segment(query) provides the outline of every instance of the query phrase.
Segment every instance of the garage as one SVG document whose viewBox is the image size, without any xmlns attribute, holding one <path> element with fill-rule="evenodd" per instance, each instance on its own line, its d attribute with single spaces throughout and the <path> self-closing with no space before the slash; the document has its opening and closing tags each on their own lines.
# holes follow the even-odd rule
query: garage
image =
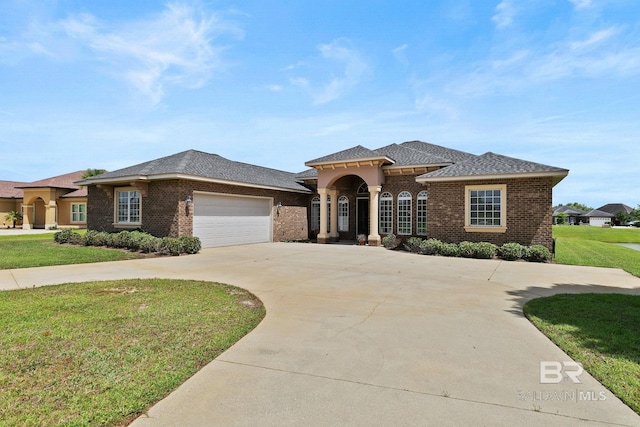
<svg viewBox="0 0 640 427">
<path fill-rule="evenodd" d="M 195 192 L 194 199 L 193 235 L 200 239 L 203 247 L 215 247 L 270 242 L 272 234 L 272 221 L 271 217 L 273 202 L 272 198 L 240 196 L 222 194 L 200 193 Z"/>
</svg>

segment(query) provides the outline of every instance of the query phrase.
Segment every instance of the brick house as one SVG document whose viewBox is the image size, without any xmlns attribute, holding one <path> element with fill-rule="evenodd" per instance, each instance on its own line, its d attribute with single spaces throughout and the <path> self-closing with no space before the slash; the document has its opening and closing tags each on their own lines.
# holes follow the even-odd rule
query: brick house
<svg viewBox="0 0 640 427">
<path fill-rule="evenodd" d="M 77 183 L 88 187 L 88 228 L 108 231 L 141 228 L 157 236 L 195 235 L 201 238 L 204 247 L 312 238 L 321 243 L 354 239 L 363 234 L 371 245 L 379 245 L 383 236 L 392 233 L 402 238 L 413 236 L 432 237 L 448 242 L 473 241 L 488 241 L 499 245 L 508 242 L 552 246 L 552 188 L 568 174 L 568 170 L 489 153 L 480 156 L 419 141 L 410 141 L 373 150 L 358 146 L 307 162 L 308 170 L 297 174 L 232 161 L 216 155 L 191 150 L 87 179 Z"/>
</svg>

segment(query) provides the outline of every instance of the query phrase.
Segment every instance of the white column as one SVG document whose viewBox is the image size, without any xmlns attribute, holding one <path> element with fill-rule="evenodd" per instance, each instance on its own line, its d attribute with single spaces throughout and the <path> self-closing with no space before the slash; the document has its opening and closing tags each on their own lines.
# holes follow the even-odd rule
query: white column
<svg viewBox="0 0 640 427">
<path fill-rule="evenodd" d="M 370 194 L 370 233 L 368 237 L 368 241 L 370 246 L 379 246 L 381 243 L 381 238 L 379 234 L 379 194 L 381 190 L 381 186 L 367 186 Z"/>
<path fill-rule="evenodd" d="M 338 211 L 337 190 L 331 190 L 327 192 L 330 197 L 331 204 L 330 221 L 330 228 L 329 237 L 333 240 L 337 240 L 339 235 L 338 230 Z"/>
<path fill-rule="evenodd" d="M 318 192 L 320 200 L 320 229 L 319 233 L 317 237 L 318 243 L 326 243 L 328 239 L 327 228 L 327 188 L 319 188 Z"/>
</svg>

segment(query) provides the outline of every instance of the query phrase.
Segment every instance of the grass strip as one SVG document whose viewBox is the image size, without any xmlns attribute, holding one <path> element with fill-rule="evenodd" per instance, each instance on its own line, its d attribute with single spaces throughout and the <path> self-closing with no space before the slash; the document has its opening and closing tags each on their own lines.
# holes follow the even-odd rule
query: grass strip
<svg viewBox="0 0 640 427">
<path fill-rule="evenodd" d="M 241 289 L 211 282 L 147 279 L 81 283 L 5 292 L 0 294 L 0 426 L 31 425 L 126 425 L 173 390 L 255 327 L 265 315 L 264 307 L 256 297 Z"/>
</svg>

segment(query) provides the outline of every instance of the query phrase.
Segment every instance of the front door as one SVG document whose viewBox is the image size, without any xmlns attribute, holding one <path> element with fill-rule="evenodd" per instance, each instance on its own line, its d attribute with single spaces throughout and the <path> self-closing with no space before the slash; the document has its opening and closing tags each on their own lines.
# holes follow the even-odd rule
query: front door
<svg viewBox="0 0 640 427">
<path fill-rule="evenodd" d="M 362 234 L 369 235 L 369 198 L 357 198 L 357 235 Z"/>
</svg>

